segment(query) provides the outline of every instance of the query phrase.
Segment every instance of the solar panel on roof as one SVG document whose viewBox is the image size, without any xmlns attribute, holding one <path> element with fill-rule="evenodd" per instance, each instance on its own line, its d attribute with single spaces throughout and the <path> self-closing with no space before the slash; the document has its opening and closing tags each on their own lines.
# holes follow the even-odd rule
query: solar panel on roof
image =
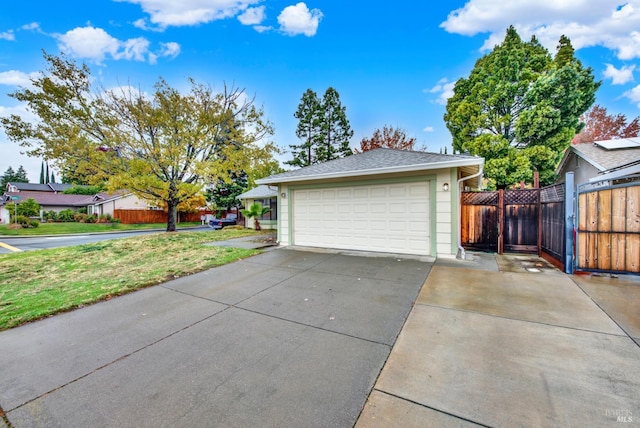
<svg viewBox="0 0 640 428">
<path fill-rule="evenodd" d="M 640 148 L 640 139 L 636 138 L 628 138 L 624 139 L 620 139 L 601 141 L 594 142 L 594 144 L 603 148 L 607 150 L 613 150 L 635 148 Z"/>
</svg>

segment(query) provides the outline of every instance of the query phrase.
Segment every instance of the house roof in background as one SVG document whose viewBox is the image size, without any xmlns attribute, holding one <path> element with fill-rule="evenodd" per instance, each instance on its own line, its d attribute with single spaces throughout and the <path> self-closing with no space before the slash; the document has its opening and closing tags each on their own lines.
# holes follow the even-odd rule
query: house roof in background
<svg viewBox="0 0 640 428">
<path fill-rule="evenodd" d="M 640 138 L 623 139 L 600 141 L 571 145 L 561 163 L 559 168 L 561 168 L 569 152 L 572 152 L 591 164 L 601 172 L 622 168 L 640 161 Z"/>
<path fill-rule="evenodd" d="M 27 199 L 31 198 L 38 202 L 44 210 L 48 206 L 59 206 L 80 207 L 85 206 L 91 203 L 93 199 L 93 195 L 77 195 L 58 193 L 52 191 L 48 192 L 38 191 L 22 191 L 18 192 L 5 192 L 6 196 L 20 196 L 19 203 Z M 8 203 L 12 201 L 4 201 Z"/>
<path fill-rule="evenodd" d="M 240 199 L 256 199 L 277 197 L 277 189 L 271 187 L 267 185 L 260 185 L 248 191 L 243 193 L 236 198 Z"/>
<path fill-rule="evenodd" d="M 7 183 L 15 187 L 18 191 L 29 191 L 52 192 L 61 192 L 72 187 L 72 184 L 56 183 L 43 184 L 37 183 L 11 182 Z"/>
<path fill-rule="evenodd" d="M 480 166 L 484 164 L 484 158 L 461 154 L 452 155 L 424 152 L 381 148 L 313 165 L 264 178 L 255 181 L 259 184 L 271 184 L 311 180 L 393 173 L 431 170 L 443 168 L 459 167 L 475 165 Z"/>
</svg>

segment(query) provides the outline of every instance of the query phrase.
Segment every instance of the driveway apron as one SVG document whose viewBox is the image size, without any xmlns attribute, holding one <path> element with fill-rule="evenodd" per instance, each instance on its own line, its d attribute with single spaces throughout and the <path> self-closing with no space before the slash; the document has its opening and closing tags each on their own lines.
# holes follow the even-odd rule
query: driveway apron
<svg viewBox="0 0 640 428">
<path fill-rule="evenodd" d="M 0 423 L 15 427 L 134 427 L 183 426 L 340 427 L 353 426 L 432 266 L 429 262 L 387 257 L 362 257 L 342 254 L 276 249 L 254 257 L 0 333 L 0 408 L 6 415 Z"/>
<path fill-rule="evenodd" d="M 619 422 L 636 422 L 640 412 L 640 347 L 570 277 L 559 272 L 555 274 L 520 273 L 456 268 L 436 263 L 428 278 L 358 421 L 356 427 L 422 427 L 493 426 L 554 427 L 621 426 Z M 620 304 L 618 296 L 611 305 Z"/>
</svg>

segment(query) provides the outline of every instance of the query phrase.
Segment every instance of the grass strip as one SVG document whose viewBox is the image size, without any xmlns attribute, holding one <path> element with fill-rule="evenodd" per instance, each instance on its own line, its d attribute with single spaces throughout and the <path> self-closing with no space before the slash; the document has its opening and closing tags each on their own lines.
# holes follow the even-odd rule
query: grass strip
<svg viewBox="0 0 640 428">
<path fill-rule="evenodd" d="M 12 229 L 7 224 L 0 225 L 0 235 L 5 236 L 35 236 L 65 234 L 95 233 L 134 230 L 144 230 L 153 229 L 166 230 L 166 223 L 136 224 L 106 223 L 82 223 L 69 222 L 65 223 L 41 223 L 38 227 L 34 228 Z M 202 225 L 198 222 L 196 223 L 182 223 L 178 224 L 178 228 L 182 228 Z"/>
<path fill-rule="evenodd" d="M 124 294 L 132 291 L 235 261 L 255 254 L 260 251 L 235 248 L 202 245 L 209 242 L 259 234 L 250 230 L 222 230 L 212 231 L 169 233 L 164 232 L 87 244 L 77 246 L 0 255 L 0 331 L 15 327 L 25 323 Z"/>
</svg>

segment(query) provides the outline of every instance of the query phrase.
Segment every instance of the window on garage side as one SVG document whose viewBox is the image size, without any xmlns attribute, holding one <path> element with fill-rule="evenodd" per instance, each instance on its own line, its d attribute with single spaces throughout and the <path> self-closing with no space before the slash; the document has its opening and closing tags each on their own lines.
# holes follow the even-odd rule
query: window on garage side
<svg viewBox="0 0 640 428">
<path fill-rule="evenodd" d="M 277 220 L 277 202 L 275 198 L 271 198 L 267 199 L 258 199 L 254 201 L 261 204 L 264 207 L 270 208 L 270 212 L 267 213 L 260 217 L 259 220 Z"/>
</svg>

